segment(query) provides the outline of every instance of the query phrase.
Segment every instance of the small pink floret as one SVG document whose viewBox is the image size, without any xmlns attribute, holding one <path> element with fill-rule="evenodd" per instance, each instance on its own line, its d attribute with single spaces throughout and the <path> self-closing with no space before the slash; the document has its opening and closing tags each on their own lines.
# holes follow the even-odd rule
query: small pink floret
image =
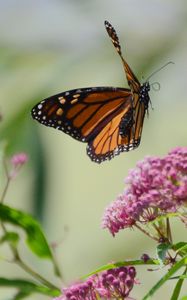
<svg viewBox="0 0 187 300">
<path fill-rule="evenodd" d="M 20 153 L 13 155 L 11 159 L 11 162 L 14 166 L 15 167 L 25 164 L 28 160 L 28 157 L 26 153 Z"/>
</svg>

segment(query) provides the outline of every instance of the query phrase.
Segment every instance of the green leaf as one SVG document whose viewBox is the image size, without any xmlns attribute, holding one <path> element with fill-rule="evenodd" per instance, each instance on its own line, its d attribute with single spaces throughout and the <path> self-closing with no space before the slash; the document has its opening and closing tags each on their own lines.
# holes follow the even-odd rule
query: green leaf
<svg viewBox="0 0 187 300">
<path fill-rule="evenodd" d="M 52 259 L 52 254 L 46 239 L 40 227 L 39 223 L 35 220 L 28 214 L 22 212 L 18 210 L 14 209 L 2 204 L 0 204 L 0 218 L 3 222 L 7 222 L 15 225 L 20 227 L 24 230 L 27 235 L 27 243 L 29 247 L 35 255 L 39 256 L 41 258 L 45 258 Z"/>
<path fill-rule="evenodd" d="M 101 267 L 97 269 L 82 277 L 81 276 L 81 280 L 86 279 L 86 278 L 103 271 L 116 268 L 123 266 L 141 265 L 160 265 L 160 264 L 159 260 L 149 259 L 146 263 L 142 260 L 133 260 L 118 262 L 110 264 L 104 265 Z"/>
<path fill-rule="evenodd" d="M 186 255 L 187 253 L 187 243 L 185 242 L 179 242 L 175 244 L 172 246 L 173 251 L 174 250 L 182 256 Z"/>
<path fill-rule="evenodd" d="M 162 278 L 158 281 L 144 297 L 143 300 L 146 300 L 151 298 L 156 292 L 166 281 L 170 279 L 172 275 L 178 271 L 179 269 L 185 265 L 187 265 L 187 256 L 184 256 L 180 261 L 176 262 Z"/>
<path fill-rule="evenodd" d="M 178 299 L 182 286 L 183 282 L 184 282 L 184 278 L 180 278 L 177 283 L 175 287 L 172 295 L 171 300 L 175 300 Z M 187 272 L 187 269 L 186 267 L 183 273 L 183 275 L 184 277 Z"/>
<path fill-rule="evenodd" d="M 7 232 L 5 235 L 4 234 L 0 240 L 0 243 L 3 243 L 8 241 L 10 242 L 15 246 L 17 246 L 19 239 L 19 235 L 17 233 L 13 232 Z"/>
<path fill-rule="evenodd" d="M 163 244 L 159 244 L 157 247 L 157 255 L 159 260 L 162 265 L 163 265 L 166 258 L 167 251 L 172 248 L 172 245 L 167 243 L 161 243 Z"/>
<path fill-rule="evenodd" d="M 60 294 L 60 290 L 56 289 L 49 289 L 49 288 L 42 285 L 39 285 L 31 281 L 22 279 L 8 279 L 0 277 L 0 286 L 7 287 L 15 287 L 19 289 L 19 293 L 15 296 L 18 297 L 13 299 L 22 299 L 24 295 L 26 296 L 32 293 L 38 293 L 51 296 L 59 296 Z M 22 298 L 19 297 L 23 296 L 22 297 Z"/>
<path fill-rule="evenodd" d="M 181 279 L 187 279 L 187 275 L 178 275 L 180 276 L 175 276 L 170 278 L 170 280 L 175 280 L 178 279 L 176 280 Z"/>
<path fill-rule="evenodd" d="M 32 293 L 28 292 L 19 291 L 13 298 L 12 300 L 20 300 L 25 298 L 31 294 Z"/>
</svg>

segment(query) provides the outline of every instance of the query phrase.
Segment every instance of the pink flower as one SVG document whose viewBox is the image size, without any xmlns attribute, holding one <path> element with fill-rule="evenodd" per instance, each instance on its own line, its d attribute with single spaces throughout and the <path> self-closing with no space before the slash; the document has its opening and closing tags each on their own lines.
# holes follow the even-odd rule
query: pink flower
<svg viewBox="0 0 187 300">
<path fill-rule="evenodd" d="M 59 297 L 52 300 L 78 300 L 82 299 L 89 300 L 96 300 L 97 298 L 96 293 L 94 289 L 93 282 L 93 281 L 89 279 L 85 282 L 82 282 L 76 283 L 72 285 L 68 288 L 64 288 L 63 287 L 62 292 L 64 294 Z"/>
<path fill-rule="evenodd" d="M 28 157 L 27 154 L 23 153 L 20 153 L 13 155 L 11 159 L 11 162 L 14 167 L 18 167 L 18 166 L 22 165 L 28 161 Z"/>
<path fill-rule="evenodd" d="M 20 168 L 28 161 L 28 157 L 27 154 L 23 153 L 19 153 L 14 155 L 13 155 L 11 159 L 11 163 L 13 167 L 14 168 L 10 171 L 9 176 L 11 179 L 15 178 Z"/>
<path fill-rule="evenodd" d="M 128 186 L 126 190 L 111 204 L 106 208 L 102 223 L 102 228 L 108 228 L 110 232 L 114 235 L 121 229 L 127 228 L 139 223 L 145 224 L 156 219 L 157 217 L 170 212 L 177 212 L 182 206 L 184 208 L 187 203 L 187 147 L 178 147 L 169 152 L 169 154 L 162 158 L 156 157 L 146 157 L 144 160 L 137 163 L 136 168 L 130 171 L 128 176 L 125 181 Z"/>
<path fill-rule="evenodd" d="M 63 295 L 52 300 L 97 300 L 99 295 L 99 299 L 127 299 L 133 287 L 136 282 L 135 278 L 136 274 L 136 270 L 133 266 L 123 267 L 124 266 L 117 268 L 108 270 L 100 273 L 101 274 L 94 275 L 87 279 L 87 281 L 73 284 L 68 288 L 62 289 Z"/>
<path fill-rule="evenodd" d="M 106 290 L 107 298 L 112 299 L 126 299 L 129 295 L 129 294 L 133 287 L 135 282 L 136 271 L 134 267 L 131 266 L 127 267 L 122 267 L 124 266 L 117 268 L 109 270 L 103 272 L 99 275 L 99 279 L 101 282 L 104 289 Z"/>
</svg>

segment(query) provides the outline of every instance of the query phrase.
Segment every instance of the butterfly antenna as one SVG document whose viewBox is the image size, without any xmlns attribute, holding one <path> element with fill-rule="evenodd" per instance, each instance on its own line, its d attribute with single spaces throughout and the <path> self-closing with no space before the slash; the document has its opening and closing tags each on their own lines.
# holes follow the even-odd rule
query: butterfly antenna
<svg viewBox="0 0 187 300">
<path fill-rule="evenodd" d="M 155 71 L 149 76 L 147 77 L 146 82 L 153 76 L 164 68 L 168 65 L 170 64 L 174 64 L 174 62 L 170 61 L 168 62 L 161 67 Z"/>
</svg>

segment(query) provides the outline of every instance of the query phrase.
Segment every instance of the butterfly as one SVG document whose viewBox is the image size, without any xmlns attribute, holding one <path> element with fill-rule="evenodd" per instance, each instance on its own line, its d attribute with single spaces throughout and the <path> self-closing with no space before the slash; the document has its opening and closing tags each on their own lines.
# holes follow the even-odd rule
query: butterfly
<svg viewBox="0 0 187 300">
<path fill-rule="evenodd" d="M 119 40 L 115 30 L 109 22 L 105 20 L 105 28 L 114 46 L 122 61 L 129 88 L 107 87 L 94 87 L 75 89 L 57 94 L 46 99 L 34 106 L 31 113 L 33 118 L 44 125 L 58 129 L 69 135 L 79 141 L 87 143 L 87 153 L 91 160 L 98 163 L 109 160 L 122 152 L 132 150 L 138 147 L 140 143 L 145 114 L 148 109 L 150 98 L 149 96 L 150 86 L 148 81 L 141 84 L 123 57 Z"/>
</svg>

